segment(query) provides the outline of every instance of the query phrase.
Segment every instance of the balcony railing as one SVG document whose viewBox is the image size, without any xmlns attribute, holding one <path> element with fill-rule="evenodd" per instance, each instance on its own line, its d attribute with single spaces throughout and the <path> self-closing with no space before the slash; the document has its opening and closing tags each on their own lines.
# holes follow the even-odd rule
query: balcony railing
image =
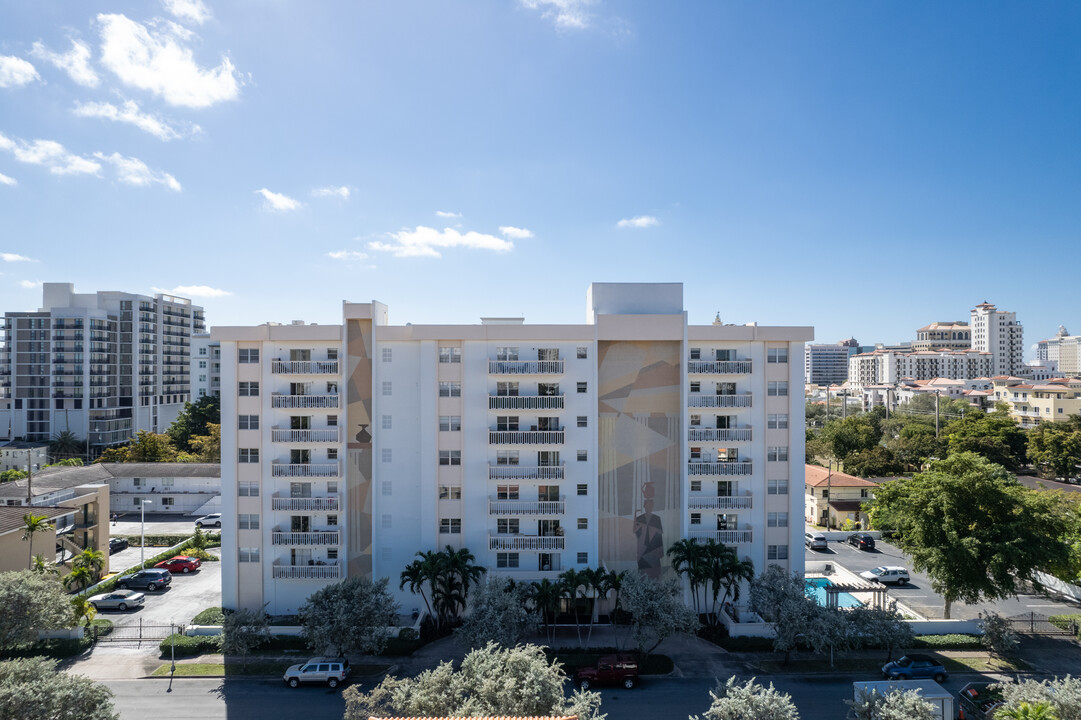
<svg viewBox="0 0 1081 720">
<path fill-rule="evenodd" d="M 749 529 L 743 530 L 691 530 L 689 534 L 691 538 L 701 541 L 705 541 L 711 539 L 727 545 L 740 544 L 750 544 L 753 540 L 753 531 Z"/>
<path fill-rule="evenodd" d="M 564 361 L 499 361 L 489 360 L 489 374 L 517 375 L 528 374 L 562 374 L 564 370 Z"/>
<path fill-rule="evenodd" d="M 272 428 L 272 441 L 288 443 L 335 443 L 340 442 L 340 427 L 319 429 L 298 429 Z"/>
<path fill-rule="evenodd" d="M 489 550 L 496 551 L 540 551 L 563 550 L 565 546 L 565 538 L 561 536 L 532 536 L 510 535 L 489 535 Z"/>
<path fill-rule="evenodd" d="M 688 396 L 688 407 L 745 408 L 752 407 L 752 396 L 749 392 L 739 394 L 716 395 L 696 394 L 692 394 Z"/>
<path fill-rule="evenodd" d="M 564 409 L 564 395 L 539 396 L 489 396 L 489 410 L 559 410 Z"/>
<path fill-rule="evenodd" d="M 558 465 L 541 466 L 499 465 L 500 464 L 489 465 L 489 480 L 529 479 L 560 480 L 564 478 L 564 467 L 562 463 Z"/>
<path fill-rule="evenodd" d="M 322 497 L 293 497 L 274 495 L 272 499 L 272 510 L 279 511 L 322 512 L 338 512 L 340 504 L 338 495 L 334 495 Z"/>
<path fill-rule="evenodd" d="M 274 579 L 338 579 L 342 577 L 341 566 L 336 564 L 322 565 L 285 565 L 273 564 L 272 569 L 272 575 Z"/>
<path fill-rule="evenodd" d="M 272 466 L 272 477 L 338 477 L 340 473 L 340 463 L 284 463 L 274 462 Z"/>
<path fill-rule="evenodd" d="M 708 475 L 731 476 L 743 476 L 752 474 L 752 463 L 748 461 L 746 462 L 695 462 L 693 461 L 688 464 L 688 474 L 692 476 Z"/>
<path fill-rule="evenodd" d="M 748 494 L 743 495 L 723 496 L 699 496 L 691 495 L 688 499 L 688 509 L 693 510 L 733 510 L 752 509 L 752 496 Z"/>
<path fill-rule="evenodd" d="M 718 374 L 747 374 L 752 372 L 752 361 L 748 360 L 724 361 L 708 361 L 692 360 L 688 362 L 688 373 L 695 373 Z"/>
<path fill-rule="evenodd" d="M 752 440 L 752 428 L 704 428 L 690 427 L 688 435 L 689 441 L 719 442 L 743 442 Z"/>
<path fill-rule="evenodd" d="M 538 515 L 561 515 L 565 513 L 565 495 L 558 501 L 500 500 L 502 499 L 489 498 L 489 515 L 497 516 Z"/>
<path fill-rule="evenodd" d="M 271 533 L 273 545 L 302 546 L 330 546 L 339 545 L 340 534 L 336 531 L 292 532 L 280 532 L 276 531 Z"/>
<path fill-rule="evenodd" d="M 272 360 L 271 367 L 271 372 L 277 374 L 339 374 L 339 364 L 337 360 L 319 361 L 294 361 Z"/>
<path fill-rule="evenodd" d="M 564 444 L 564 430 L 555 431 L 489 431 L 489 444 Z"/>
<path fill-rule="evenodd" d="M 304 395 L 274 394 L 272 397 L 272 407 L 283 409 L 335 409 L 339 407 L 339 394 Z"/>
</svg>

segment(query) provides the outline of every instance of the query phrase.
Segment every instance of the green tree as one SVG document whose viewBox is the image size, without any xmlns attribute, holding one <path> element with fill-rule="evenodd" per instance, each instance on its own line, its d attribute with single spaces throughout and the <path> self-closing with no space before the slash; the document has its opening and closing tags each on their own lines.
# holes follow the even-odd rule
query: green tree
<svg viewBox="0 0 1081 720">
<path fill-rule="evenodd" d="M 784 664 L 789 663 L 791 652 L 801 644 L 809 646 L 816 652 L 823 652 L 830 649 L 844 649 L 849 641 L 849 634 L 839 611 L 824 609 L 807 595 L 807 584 L 799 573 L 789 573 L 777 565 L 769 565 L 766 570 L 750 583 L 750 601 L 752 609 L 765 620 L 774 625 L 773 649 L 784 654 Z"/>
<path fill-rule="evenodd" d="M 437 571 L 437 554 L 434 550 L 416 553 L 416 559 L 405 568 L 400 575 L 400 581 L 399 590 L 404 589 L 408 585 L 410 592 L 414 594 L 420 593 L 424 601 L 428 616 L 434 619 L 432 608 L 425 590 L 425 584 L 430 588 L 435 579 Z"/>
<path fill-rule="evenodd" d="M 136 437 L 126 446 L 106 449 L 94 463 L 137 462 L 176 462 L 178 453 L 170 435 L 152 433 L 148 431 L 141 430 L 136 433 Z"/>
<path fill-rule="evenodd" d="M 1029 679 L 1011 683 L 1003 683 L 996 686 L 1002 693 L 1004 702 L 1003 706 L 995 711 L 995 718 L 1011 717 L 1002 713 L 1019 711 L 1026 705 L 1031 706 L 1044 705 L 1049 706 L 1053 714 L 1051 718 L 1063 720 L 1081 717 L 1081 678 L 1069 676 L 1040 681 Z"/>
<path fill-rule="evenodd" d="M 799 714 L 789 694 L 776 690 L 771 682 L 768 689 L 756 683 L 754 677 L 744 684 L 738 684 L 734 675 L 723 686 L 719 681 L 716 687 L 710 693 L 712 700 L 711 707 L 703 714 L 704 720 L 799 720 Z M 699 716 L 690 716 L 690 720 L 700 720 Z"/>
<path fill-rule="evenodd" d="M 982 644 L 989 652 L 1001 656 L 1011 655 L 1019 646 L 1019 640 L 1008 619 L 996 613 L 990 611 L 986 613 L 980 613 L 977 623 L 982 631 L 980 638 Z"/>
<path fill-rule="evenodd" d="M 373 582 L 363 577 L 352 577 L 324 587 L 309 597 L 300 610 L 302 634 L 310 648 L 317 653 L 328 652 L 342 654 L 357 653 L 376 654 L 382 651 L 386 643 L 386 627 L 390 624 L 398 609 L 387 588 L 387 580 L 383 579 Z"/>
<path fill-rule="evenodd" d="M 20 479 L 26 478 L 28 474 L 26 471 L 20 470 L 13 469 L 0 472 L 0 482 L 8 482 Z"/>
<path fill-rule="evenodd" d="M 80 438 L 73 432 L 69 430 L 65 430 L 53 435 L 49 445 L 49 455 L 55 458 L 70 459 L 81 459 L 85 457 L 87 453 L 87 444 L 85 440 Z"/>
<path fill-rule="evenodd" d="M 28 568 L 34 568 L 33 557 L 33 539 L 35 535 L 47 532 L 55 528 L 45 515 L 37 516 L 31 513 L 23 515 L 23 523 L 24 521 L 22 540 L 28 543 Z"/>
<path fill-rule="evenodd" d="M 95 581 L 100 578 L 100 574 L 105 565 L 105 556 L 103 552 L 90 548 L 86 548 L 72 559 L 72 565 L 73 569 L 86 567 L 90 572 Z"/>
<path fill-rule="evenodd" d="M 50 575 L 40 575 L 30 570 L 0 573 L 0 620 L 0 652 L 7 652 L 37 643 L 39 630 L 71 627 L 75 620 L 70 603 L 57 578 Z"/>
<path fill-rule="evenodd" d="M 1056 715 L 1048 702 L 1039 702 L 1031 704 L 1027 702 L 1022 702 L 1018 706 L 1011 708 L 996 711 L 995 716 L 1004 720 L 1059 720 L 1059 717 Z"/>
<path fill-rule="evenodd" d="M 195 403 L 190 402 L 186 403 L 184 409 L 166 431 L 176 448 L 180 451 L 198 455 L 200 450 L 193 445 L 193 438 L 210 435 L 209 425 L 220 425 L 221 421 L 220 410 L 220 397 L 207 395 L 199 398 Z"/>
<path fill-rule="evenodd" d="M 531 593 L 531 599 L 535 609 L 540 613 L 545 630 L 546 640 L 551 641 L 550 637 L 551 628 L 555 617 L 559 612 L 562 595 L 562 587 L 560 583 L 554 583 L 548 579 L 532 582 L 533 589 Z"/>
<path fill-rule="evenodd" d="M 917 690 L 892 689 L 885 693 L 880 693 L 877 689 L 867 690 L 861 687 L 857 692 L 855 700 L 845 700 L 850 709 L 846 720 L 937 720 L 943 716 L 932 703 L 924 699 Z"/>
<path fill-rule="evenodd" d="M 195 461 L 205 463 L 221 463 L 221 424 L 208 423 L 206 427 L 206 434 L 193 436 L 190 439 L 190 446 Z"/>
<path fill-rule="evenodd" d="M 88 597 L 84 595 L 76 595 L 71 600 L 71 605 L 75 616 L 77 620 L 83 620 L 86 626 L 89 627 L 97 613 L 97 609 L 90 602 Z"/>
<path fill-rule="evenodd" d="M 904 466 L 895 457 L 893 451 L 886 447 L 879 445 L 872 448 L 858 451 L 848 456 L 844 462 L 844 469 L 846 473 L 863 478 L 872 478 L 898 475 L 904 471 Z"/>
<path fill-rule="evenodd" d="M 693 605 L 696 615 L 701 616 L 702 612 L 702 602 L 701 591 L 702 585 L 705 580 L 705 547 L 694 538 L 683 538 L 673 543 L 667 550 L 672 566 L 676 573 L 686 577 L 689 585 Z"/>
<path fill-rule="evenodd" d="M 572 609 L 574 616 L 579 645 L 582 645 L 579 611 L 580 604 L 579 600 L 584 597 L 584 586 L 589 580 L 576 570 L 572 568 L 560 573 L 559 579 L 563 597 L 567 599 L 569 605 Z"/>
<path fill-rule="evenodd" d="M 864 606 L 852 608 L 845 615 L 849 628 L 850 637 L 863 646 L 885 647 L 887 651 L 886 662 L 890 660 L 895 649 L 910 646 L 915 638 L 911 627 L 897 610 L 896 602 L 891 602 L 890 606 L 883 609 Z"/>
<path fill-rule="evenodd" d="M 455 632 L 456 637 L 468 648 L 483 647 L 491 641 L 505 647 L 512 647 L 536 632 L 538 624 L 537 614 L 529 609 L 529 586 L 515 583 L 504 577 L 491 577 L 486 584 L 480 585 L 469 602 L 469 611 L 462 624 Z"/>
<path fill-rule="evenodd" d="M 264 607 L 258 610 L 240 609 L 226 613 L 223 617 L 222 640 L 221 648 L 223 653 L 245 657 L 253 650 L 268 642 L 270 638 L 268 620 Z"/>
<path fill-rule="evenodd" d="M 43 468 L 62 467 L 79 467 L 84 466 L 84 461 L 80 458 L 74 457 L 65 459 L 52 463 L 44 465 Z"/>
<path fill-rule="evenodd" d="M 944 430 L 948 440 L 948 451 L 951 455 L 966 452 L 972 452 L 982 456 L 991 462 L 1001 465 L 1010 471 L 1018 471 L 1027 458 L 1027 439 L 1025 433 L 1010 415 L 1007 406 L 1002 405 L 993 412 L 985 413 L 977 411 L 966 414 L 963 418 L 952 421 Z"/>
<path fill-rule="evenodd" d="M 59 671 L 55 660 L 39 657 L 0 661 L 0 717 L 24 720 L 118 720 L 112 701 L 112 692 L 106 687 L 83 676 Z"/>
<path fill-rule="evenodd" d="M 686 607 L 683 601 L 681 585 L 673 576 L 655 581 L 640 572 L 629 572 L 623 579 L 621 585 L 621 601 L 624 610 L 629 613 L 631 630 L 641 656 L 645 657 L 667 638 L 678 633 L 694 634 L 700 626 L 699 620 L 692 609 Z"/>
<path fill-rule="evenodd" d="M 1071 424 L 1050 422 L 1043 422 L 1028 432 L 1028 441 L 1027 456 L 1039 473 L 1045 477 L 1075 477 L 1079 474 L 1078 469 L 1081 464 L 1081 432 Z"/>
<path fill-rule="evenodd" d="M 831 457 L 846 462 L 848 457 L 858 452 L 872 449 L 878 445 L 882 437 L 880 421 L 876 414 L 869 413 L 840 419 L 830 420 L 823 428 L 820 434 L 824 448 Z"/>
<path fill-rule="evenodd" d="M 1067 526 L 1059 510 L 1060 503 L 1055 497 L 1025 489 L 1003 468 L 973 453 L 962 453 L 932 464 L 927 472 L 889 482 L 877 489 L 870 513 L 872 527 L 897 530 L 899 547 L 912 558 L 913 567 L 930 575 L 934 589 L 945 599 L 945 618 L 949 618 L 953 602 L 977 603 L 981 598 L 994 599 L 1015 595 L 1023 582 L 1035 580 L 1035 572 L 1067 562 L 1067 551 L 1062 539 Z"/>
<path fill-rule="evenodd" d="M 451 662 L 444 662 L 411 678 L 387 677 L 366 694 L 355 684 L 345 689 L 345 720 L 367 720 L 371 717 L 547 717 L 576 716 L 580 720 L 603 720 L 604 715 L 599 713 L 601 698 L 599 693 L 576 690 L 567 698 L 564 688 L 567 678 L 561 666 L 547 660 L 543 648 L 533 645 L 521 645 L 507 648 L 490 643 L 485 647 L 474 650 L 467 654 L 456 672 Z"/>
</svg>

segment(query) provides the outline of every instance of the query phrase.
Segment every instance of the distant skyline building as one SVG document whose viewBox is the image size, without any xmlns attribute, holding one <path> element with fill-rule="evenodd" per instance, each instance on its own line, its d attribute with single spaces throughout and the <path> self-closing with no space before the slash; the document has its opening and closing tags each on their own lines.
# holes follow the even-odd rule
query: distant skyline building
<svg viewBox="0 0 1081 720">
<path fill-rule="evenodd" d="M 916 351 L 935 350 L 966 350 L 971 349 L 971 328 L 967 322 L 961 321 L 938 321 L 917 329 L 917 339 L 912 345 L 912 349 Z"/>
<path fill-rule="evenodd" d="M 849 385 L 864 387 L 871 385 L 893 385 L 904 379 L 919 380 L 929 380 L 937 378 L 963 380 L 993 376 L 993 357 L 991 353 L 972 351 L 943 351 L 899 352 L 888 350 L 876 350 L 872 352 L 853 355 L 849 361 Z"/>
<path fill-rule="evenodd" d="M 1017 321 L 1015 312 L 999 311 L 994 304 L 985 302 L 976 306 L 971 312 L 972 343 L 971 349 L 980 352 L 991 352 L 993 359 L 993 375 L 1017 375 L 1023 373 L 1024 356 L 1023 326 Z"/>
<path fill-rule="evenodd" d="M 805 382 L 809 384 L 828 385 L 842 384 L 848 379 L 849 358 L 858 352 L 858 342 L 852 337 L 834 344 L 809 344 L 805 346 L 804 363 L 804 372 Z"/>
</svg>

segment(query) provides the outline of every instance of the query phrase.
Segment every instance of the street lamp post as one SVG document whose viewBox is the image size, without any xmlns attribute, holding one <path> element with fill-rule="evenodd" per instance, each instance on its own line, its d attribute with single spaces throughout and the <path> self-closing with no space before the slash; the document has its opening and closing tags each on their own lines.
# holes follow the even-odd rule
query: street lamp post
<svg viewBox="0 0 1081 720">
<path fill-rule="evenodd" d="M 143 568 L 145 561 L 145 507 L 147 504 L 151 504 L 151 501 L 143 498 L 140 503 L 141 527 L 140 560 L 141 558 L 140 568 Z"/>
</svg>

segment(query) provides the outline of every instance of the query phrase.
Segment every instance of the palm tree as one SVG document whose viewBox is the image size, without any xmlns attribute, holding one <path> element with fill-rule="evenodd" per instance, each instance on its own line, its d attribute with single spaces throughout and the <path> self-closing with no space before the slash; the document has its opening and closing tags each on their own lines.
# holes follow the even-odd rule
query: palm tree
<svg viewBox="0 0 1081 720">
<path fill-rule="evenodd" d="M 591 642 L 591 637 L 594 624 L 598 619 L 599 599 L 606 596 L 609 590 L 608 583 L 608 575 L 603 568 L 599 567 L 595 569 L 587 569 L 580 572 L 585 590 L 589 593 L 590 607 L 590 619 L 587 637 L 587 647 Z"/>
<path fill-rule="evenodd" d="M 40 575 L 44 575 L 47 573 L 53 575 L 58 575 L 59 572 L 55 563 L 47 562 L 42 554 L 33 556 L 31 569 Z"/>
<path fill-rule="evenodd" d="M 86 445 L 85 441 L 79 439 L 75 433 L 69 430 L 65 430 L 53 435 L 49 445 L 49 454 L 55 458 L 59 459 L 70 458 L 81 458 L 85 456 L 86 452 Z"/>
<path fill-rule="evenodd" d="M 70 600 L 75 612 L 76 618 L 84 618 L 86 627 L 89 627 L 92 621 L 97 614 L 97 610 L 85 595 L 78 595 Z"/>
<path fill-rule="evenodd" d="M 86 568 L 89 572 L 95 582 L 100 576 L 100 571 L 104 568 L 105 560 L 104 553 L 90 548 L 86 548 L 72 559 L 72 569 Z"/>
<path fill-rule="evenodd" d="M 709 584 L 711 603 L 708 615 L 710 625 L 714 627 L 718 624 L 718 609 L 731 598 L 734 602 L 739 599 L 741 585 L 744 581 L 748 582 L 754 578 L 754 564 L 748 560 L 739 560 L 735 549 L 711 539 L 703 546 L 704 554 L 703 575 Z M 723 588 L 724 596 L 720 595 Z"/>
<path fill-rule="evenodd" d="M 73 571 L 63 578 L 64 585 L 69 589 L 76 588 L 81 590 L 91 584 L 94 580 L 94 572 L 87 566 L 73 567 Z"/>
<path fill-rule="evenodd" d="M 558 611 L 563 592 L 562 587 L 548 579 L 544 579 L 538 582 L 532 582 L 533 588 L 532 598 L 535 608 L 541 613 L 546 635 L 546 640 L 551 643 L 552 639 L 549 635 L 554 617 Z"/>
<path fill-rule="evenodd" d="M 1043 701 L 1034 703 L 1022 702 L 1015 708 L 995 710 L 995 717 L 1005 720 L 1059 720 L 1058 716 L 1055 714 L 1051 705 Z"/>
<path fill-rule="evenodd" d="M 33 538 L 35 534 L 46 532 L 54 529 L 54 525 L 48 522 L 46 515 L 37 516 L 30 514 L 23 515 L 24 526 L 23 541 L 29 541 L 28 554 L 28 567 L 33 569 Z"/>
<path fill-rule="evenodd" d="M 573 609 L 579 646 L 582 646 L 582 640 L 580 630 L 578 599 L 581 597 L 581 589 L 586 581 L 582 574 L 573 569 L 569 569 L 560 574 L 559 578 L 562 584 L 563 596 L 569 599 Z"/>
<path fill-rule="evenodd" d="M 667 553 L 671 559 L 673 569 L 679 574 L 686 575 L 689 582 L 693 605 L 696 615 L 701 615 L 701 609 L 699 595 L 699 590 L 703 576 L 704 547 L 694 538 L 686 538 L 677 541 L 670 546 Z"/>
</svg>

